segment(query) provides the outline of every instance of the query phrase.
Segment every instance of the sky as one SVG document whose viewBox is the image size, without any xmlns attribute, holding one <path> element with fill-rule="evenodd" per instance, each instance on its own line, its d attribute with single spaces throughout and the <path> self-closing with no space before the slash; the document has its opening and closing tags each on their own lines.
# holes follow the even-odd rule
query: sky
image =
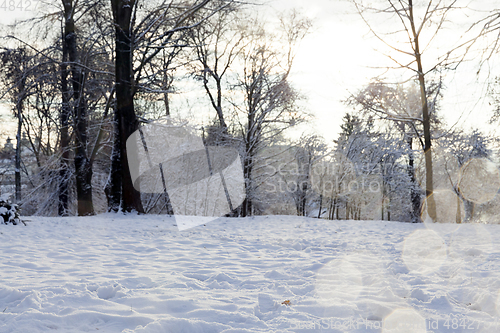
<svg viewBox="0 0 500 333">
<path fill-rule="evenodd" d="M 341 102 L 360 89 L 373 78 L 379 76 L 392 80 L 407 79 L 412 73 L 407 70 L 393 70 L 387 71 L 384 67 L 395 65 L 386 55 L 397 56 L 371 34 L 366 24 L 361 18 L 350 0 L 271 0 L 261 9 L 265 14 L 295 8 L 313 21 L 312 32 L 303 40 L 298 50 L 291 78 L 293 85 L 306 97 L 301 106 L 316 117 L 312 122 L 295 130 L 295 136 L 303 131 L 322 135 L 329 143 L 338 136 L 343 115 L 352 109 Z M 445 86 L 444 97 L 441 103 L 443 116 L 449 128 L 453 126 L 462 127 L 466 130 L 476 127 L 488 132 L 494 131 L 495 125 L 487 125 L 493 108 L 489 103 L 490 99 L 485 98 L 487 85 L 497 73 L 494 72 L 494 59 L 477 75 L 477 65 L 471 52 L 470 61 L 459 66 L 457 70 L 443 73 Z M 433 64 L 437 55 L 465 40 L 467 36 L 460 38 L 461 31 L 465 30 L 475 18 L 482 17 L 487 9 L 495 5 L 493 0 L 480 0 L 480 6 L 483 11 L 466 9 L 454 12 L 423 56 L 424 67 Z M 31 1 L 31 7 L 25 10 L 30 1 L 24 0 L 23 12 L 18 8 L 0 8 L 0 22 L 6 24 L 26 15 L 32 15 L 37 13 L 35 5 L 41 2 Z M 400 22 L 394 19 L 382 21 L 376 16 L 369 16 L 368 20 L 375 31 L 392 31 L 400 28 Z M 457 4 L 473 6 L 473 2 L 459 1 Z M 0 104 L 0 110 L 4 114 L 8 113 L 8 108 Z M 404 46 L 399 40 L 393 40 L 393 45 Z M 8 128 L 8 132 L 15 133 L 14 128 Z M 2 122 L 6 119 L 4 115 Z"/>
<path fill-rule="evenodd" d="M 303 42 L 298 55 L 294 74 L 297 82 L 308 97 L 308 106 L 316 115 L 315 130 L 331 140 L 336 138 L 343 115 L 351 109 L 341 102 L 360 89 L 376 76 L 395 81 L 407 78 L 413 74 L 408 69 L 396 69 L 387 71 L 385 67 L 396 65 L 385 54 L 395 58 L 401 56 L 393 52 L 374 36 L 349 0 L 310 0 L 306 2 L 298 0 L 279 2 L 283 6 L 304 8 L 303 12 L 314 20 L 314 31 Z M 477 76 L 477 53 L 471 52 L 467 62 L 460 65 L 455 71 L 443 72 L 445 90 L 441 103 L 443 116 L 450 129 L 453 125 L 467 130 L 477 127 L 487 132 L 493 131 L 495 126 L 487 125 L 493 109 L 489 104 L 490 100 L 486 98 L 487 84 L 497 74 L 489 67 L 494 67 L 495 59 L 486 64 Z M 436 62 L 436 57 L 464 41 L 472 35 L 460 36 L 475 18 L 482 17 L 485 12 L 461 10 L 453 15 L 423 55 L 424 71 Z M 375 32 L 401 30 L 400 22 L 394 18 L 389 21 L 381 22 L 374 17 L 367 16 Z M 409 50 L 401 41 L 392 39 L 392 45 Z M 486 0 L 480 2 L 483 8 L 487 8 L 494 3 Z"/>
</svg>

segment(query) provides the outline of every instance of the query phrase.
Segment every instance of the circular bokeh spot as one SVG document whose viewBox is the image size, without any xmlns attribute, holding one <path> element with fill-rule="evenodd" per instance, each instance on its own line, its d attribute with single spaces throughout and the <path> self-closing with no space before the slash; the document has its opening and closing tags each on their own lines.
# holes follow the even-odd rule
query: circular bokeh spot
<svg viewBox="0 0 500 333">
<path fill-rule="evenodd" d="M 426 224 L 439 222 L 440 223 L 452 223 L 459 224 L 463 222 L 465 215 L 464 205 L 462 201 L 456 193 L 450 190 L 436 190 L 427 198 L 425 200 L 422 206 L 421 218 Z M 433 199 L 436 207 L 436 216 L 435 220 L 431 219 L 428 213 L 428 201 Z"/>
<path fill-rule="evenodd" d="M 470 160 L 460 169 L 459 180 L 459 189 L 464 198 L 475 203 L 482 204 L 492 200 L 498 192 L 500 188 L 500 172 L 494 163 L 485 158 L 475 158 Z"/>
<path fill-rule="evenodd" d="M 428 229 L 421 229 L 414 232 L 407 237 L 404 242 L 403 253 L 403 261 L 409 270 L 424 275 L 429 274 L 437 270 L 447 258 L 447 252 L 445 242 L 435 231 Z"/>
<path fill-rule="evenodd" d="M 482 224 L 462 224 L 452 235 L 449 250 L 449 255 L 451 259 L 465 262 L 469 262 L 478 260 L 482 263 L 486 259 L 493 250 L 492 239 L 490 234 Z"/>
<path fill-rule="evenodd" d="M 315 287 L 315 291 L 318 302 L 324 306 L 341 305 L 353 302 L 359 294 L 363 286 L 362 279 L 362 273 L 356 266 L 354 258 L 348 255 L 342 258 L 332 260 L 325 264 L 318 272 L 316 276 Z"/>
<path fill-rule="evenodd" d="M 426 333 L 426 324 L 425 319 L 418 312 L 413 309 L 409 308 L 403 309 L 398 309 L 394 311 L 384 319 L 382 333 Z"/>
</svg>

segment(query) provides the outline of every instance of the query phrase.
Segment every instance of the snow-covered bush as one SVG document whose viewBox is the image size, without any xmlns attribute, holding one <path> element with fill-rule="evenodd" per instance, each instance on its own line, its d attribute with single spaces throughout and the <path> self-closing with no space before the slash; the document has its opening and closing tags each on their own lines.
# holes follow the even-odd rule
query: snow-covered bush
<svg viewBox="0 0 500 333">
<path fill-rule="evenodd" d="M 0 224 L 12 224 L 16 225 L 20 223 L 19 210 L 17 206 L 18 205 L 12 204 L 2 199 L 0 199 Z"/>
</svg>

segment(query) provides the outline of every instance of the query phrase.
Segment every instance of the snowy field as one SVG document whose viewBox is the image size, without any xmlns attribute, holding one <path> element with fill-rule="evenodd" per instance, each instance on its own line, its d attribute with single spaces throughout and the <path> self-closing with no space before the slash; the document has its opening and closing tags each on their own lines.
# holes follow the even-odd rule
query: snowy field
<svg viewBox="0 0 500 333">
<path fill-rule="evenodd" d="M 0 332 L 127 332 L 201 332 L 450 332 L 500 332 L 500 265 L 500 225 L 411 224 L 381 221 L 330 221 L 284 216 L 275 216 L 240 219 L 221 219 L 181 232 L 174 226 L 175 220 L 167 217 L 106 214 L 88 218 L 31 218 L 27 226 L 0 226 Z"/>
</svg>

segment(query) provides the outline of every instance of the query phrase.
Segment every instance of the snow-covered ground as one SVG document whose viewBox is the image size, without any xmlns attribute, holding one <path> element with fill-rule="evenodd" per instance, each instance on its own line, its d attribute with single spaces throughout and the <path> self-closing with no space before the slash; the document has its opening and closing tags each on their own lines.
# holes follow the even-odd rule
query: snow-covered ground
<svg viewBox="0 0 500 333">
<path fill-rule="evenodd" d="M 185 231 L 180 231 L 174 226 L 175 220 L 167 217 L 106 214 L 87 218 L 31 218 L 27 226 L 0 226 L 0 332 L 201 332 L 473 332 L 500 332 L 499 312 L 500 308 L 500 225 L 413 224 L 381 221 L 331 221 L 285 216 L 274 216 L 239 219 L 222 218 Z"/>
</svg>

